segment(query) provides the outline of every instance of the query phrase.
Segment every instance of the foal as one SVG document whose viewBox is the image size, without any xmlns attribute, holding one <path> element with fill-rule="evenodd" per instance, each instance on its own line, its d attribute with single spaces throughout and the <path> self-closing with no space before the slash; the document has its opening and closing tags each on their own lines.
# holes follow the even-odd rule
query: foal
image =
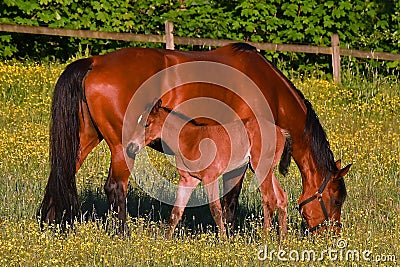
<svg viewBox="0 0 400 267">
<path fill-rule="evenodd" d="M 153 140 L 161 138 L 175 154 L 176 162 L 181 178 L 179 182 L 175 203 L 170 216 L 170 226 L 167 233 L 167 238 L 171 238 L 175 228 L 182 217 L 185 208 L 192 192 L 201 180 L 204 183 L 208 198 L 211 213 L 220 231 L 221 237 L 226 235 L 219 194 L 218 180 L 219 176 L 236 168 L 248 164 L 259 180 L 259 186 L 262 196 L 262 202 L 264 213 L 264 230 L 269 229 L 274 210 L 278 208 L 278 216 L 281 235 L 287 235 L 287 194 L 280 186 L 274 175 L 273 171 L 282 155 L 285 145 L 292 145 L 289 133 L 264 119 L 254 119 L 240 120 L 222 125 L 199 126 L 185 120 L 178 114 L 161 106 L 161 99 L 154 106 L 150 106 L 139 118 L 137 127 L 130 142 L 127 146 L 126 152 L 129 157 L 134 158 L 136 154 Z M 276 141 L 273 144 L 269 141 L 262 140 L 260 130 L 261 128 L 266 129 L 269 134 L 268 139 Z M 261 150 L 261 141 L 266 142 Z M 261 159 L 268 164 L 259 163 Z M 234 137 L 228 134 L 234 132 Z"/>
</svg>

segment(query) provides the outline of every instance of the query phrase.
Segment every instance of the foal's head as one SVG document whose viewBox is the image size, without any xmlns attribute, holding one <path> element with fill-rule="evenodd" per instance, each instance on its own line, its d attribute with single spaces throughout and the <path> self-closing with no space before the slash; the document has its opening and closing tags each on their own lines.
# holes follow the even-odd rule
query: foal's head
<svg viewBox="0 0 400 267">
<path fill-rule="evenodd" d="M 161 107 L 161 99 L 160 99 L 150 104 L 147 105 L 145 111 L 139 116 L 136 128 L 131 139 L 131 141 L 126 148 L 126 152 L 129 157 L 134 158 L 137 153 L 143 148 L 155 140 L 161 138 L 161 134 L 163 125 L 169 113 L 167 110 Z"/>
</svg>

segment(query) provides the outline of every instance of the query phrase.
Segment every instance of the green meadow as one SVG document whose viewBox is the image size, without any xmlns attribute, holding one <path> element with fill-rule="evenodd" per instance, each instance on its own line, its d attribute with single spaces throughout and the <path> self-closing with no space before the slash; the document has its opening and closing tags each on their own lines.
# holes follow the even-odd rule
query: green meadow
<svg viewBox="0 0 400 267">
<path fill-rule="evenodd" d="M 315 78 L 303 79 L 292 78 L 294 83 L 312 103 L 326 132 L 336 159 L 342 158 L 342 165 L 354 163 L 346 178 L 348 196 L 343 208 L 342 219 L 343 229 L 339 238 L 328 233 L 315 237 L 303 237 L 300 229 L 301 217 L 295 209 L 301 190 L 301 177 L 293 161 L 288 176 L 276 175 L 289 196 L 289 234 L 285 240 L 280 240 L 274 232 L 265 236 L 262 230 L 262 212 L 260 194 L 254 187 L 250 175 L 246 178 L 240 201 L 235 232 L 228 240 L 219 240 L 208 206 L 188 209 L 172 240 L 165 240 L 166 225 L 171 207 L 149 197 L 131 177 L 128 197 L 130 237 L 115 236 L 115 223 L 112 215 L 107 210 L 108 204 L 103 189 L 103 185 L 107 177 L 110 155 L 106 144 L 102 143 L 91 153 L 77 175 L 78 190 L 85 218 L 67 233 L 62 233 L 56 228 L 41 230 L 37 221 L 36 214 L 42 199 L 49 172 L 48 158 L 50 105 L 55 82 L 65 66 L 52 63 L 41 64 L 8 62 L 1 62 L 0 70 L 0 266 L 268 266 L 287 265 L 294 266 L 325 265 L 346 266 L 377 265 L 396 266 L 400 261 L 400 91 L 400 79 L 376 76 L 367 80 L 360 76 L 344 72 L 342 86 L 329 81 Z M 178 174 L 165 156 L 148 149 L 153 165 L 158 171 L 176 183 Z M 149 167 L 137 160 L 136 169 Z"/>
</svg>

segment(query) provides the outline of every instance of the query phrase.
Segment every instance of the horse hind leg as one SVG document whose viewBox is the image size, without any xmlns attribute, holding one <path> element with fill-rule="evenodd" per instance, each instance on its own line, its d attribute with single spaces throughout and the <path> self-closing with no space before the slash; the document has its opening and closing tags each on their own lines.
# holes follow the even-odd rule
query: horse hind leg
<svg viewBox="0 0 400 267">
<path fill-rule="evenodd" d="M 76 165 L 76 172 L 78 172 L 88 155 L 93 149 L 95 147 L 103 140 L 103 138 L 94 125 L 90 117 L 86 106 L 82 105 L 80 116 L 79 142 L 79 148 L 78 155 Z M 82 219 L 86 219 L 84 217 L 85 213 L 81 213 Z"/>
<path fill-rule="evenodd" d="M 235 215 L 238 205 L 239 195 L 242 188 L 242 184 L 248 164 L 238 169 L 230 172 L 223 175 L 223 217 L 227 226 L 231 229 L 234 225 Z"/>
<path fill-rule="evenodd" d="M 80 148 L 78 156 L 78 160 L 76 166 L 76 171 L 78 171 L 82 165 L 84 161 L 88 155 L 93 149 L 95 147 L 103 140 L 102 136 L 95 126 L 90 116 L 90 114 L 86 105 L 82 104 L 80 107 L 79 119 L 80 119 L 79 139 L 80 143 Z"/>
<path fill-rule="evenodd" d="M 224 223 L 223 216 L 222 208 L 219 195 L 219 190 L 218 181 L 217 179 L 213 179 L 208 183 L 206 178 L 205 181 L 205 188 L 207 193 L 210 211 L 215 222 L 218 227 L 221 239 L 225 239 L 226 237 L 226 232 Z"/>
<path fill-rule="evenodd" d="M 111 152 L 111 161 L 108 178 L 104 186 L 105 191 L 107 196 L 112 210 L 118 214 L 119 226 L 117 231 L 121 234 L 128 234 L 127 230 L 126 217 L 126 201 L 128 182 L 130 172 L 124 157 L 124 150 L 121 144 L 116 147 L 112 147 Z"/>
</svg>

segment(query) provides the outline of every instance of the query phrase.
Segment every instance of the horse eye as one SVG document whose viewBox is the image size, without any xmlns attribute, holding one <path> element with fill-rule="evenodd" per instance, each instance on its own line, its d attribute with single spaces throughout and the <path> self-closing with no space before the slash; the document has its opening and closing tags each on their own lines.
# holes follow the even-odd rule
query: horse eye
<svg viewBox="0 0 400 267">
<path fill-rule="evenodd" d="M 146 123 L 144 126 L 144 128 L 148 128 L 150 124 L 151 123 Z"/>
<path fill-rule="evenodd" d="M 339 201 L 335 199 L 334 200 L 334 205 L 337 207 L 341 207 L 342 203 Z"/>
</svg>

